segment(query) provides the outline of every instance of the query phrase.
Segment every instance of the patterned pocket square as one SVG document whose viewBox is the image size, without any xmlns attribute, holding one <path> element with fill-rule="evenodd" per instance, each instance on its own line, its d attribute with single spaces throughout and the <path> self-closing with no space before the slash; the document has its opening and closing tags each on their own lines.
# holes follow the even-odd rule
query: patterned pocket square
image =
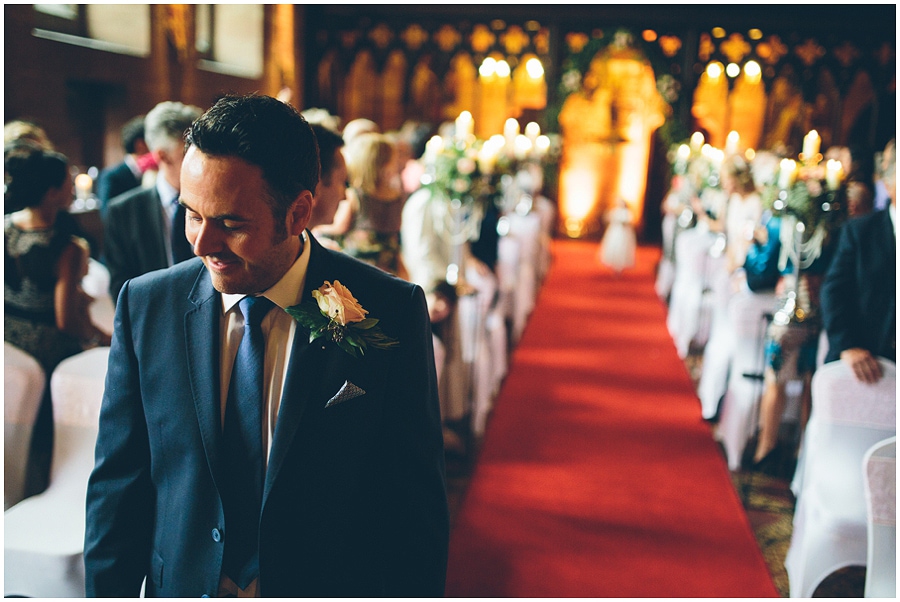
<svg viewBox="0 0 900 602">
<path fill-rule="evenodd" d="M 353 398 L 361 396 L 365 394 L 364 390 L 349 381 L 345 381 L 338 392 L 326 403 L 325 408 L 331 407 Z"/>
</svg>

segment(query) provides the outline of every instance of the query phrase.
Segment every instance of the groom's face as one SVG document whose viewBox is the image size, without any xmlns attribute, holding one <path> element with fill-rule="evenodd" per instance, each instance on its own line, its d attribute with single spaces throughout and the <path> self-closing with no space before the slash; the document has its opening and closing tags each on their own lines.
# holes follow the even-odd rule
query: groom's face
<svg viewBox="0 0 900 602">
<path fill-rule="evenodd" d="M 181 201 L 186 207 L 186 236 L 193 246 L 195 255 L 200 256 L 209 271 L 214 287 L 222 293 L 252 294 L 264 291 L 274 285 L 292 265 L 301 250 L 300 236 L 309 221 L 312 199 L 312 194 L 305 190 L 295 200 L 285 215 L 283 224 L 277 223 L 268 200 L 270 196 L 260 168 L 236 157 L 208 155 L 191 146 L 184 158 L 181 176 Z"/>
</svg>

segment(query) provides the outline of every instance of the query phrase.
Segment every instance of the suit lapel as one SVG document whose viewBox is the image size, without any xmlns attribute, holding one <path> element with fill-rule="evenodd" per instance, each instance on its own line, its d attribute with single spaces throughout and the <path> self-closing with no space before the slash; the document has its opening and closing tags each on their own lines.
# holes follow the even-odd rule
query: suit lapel
<svg viewBox="0 0 900 602">
<path fill-rule="evenodd" d="M 310 403 L 321 399 L 323 406 L 326 400 L 322 398 L 326 392 L 321 390 L 322 384 L 333 381 L 333 373 L 342 369 L 345 353 L 334 345 L 324 345 L 321 339 L 310 345 L 306 328 L 298 327 L 295 334 L 269 459 L 263 501 L 264 505 L 303 418 L 306 413 L 321 409 L 310 407 Z M 311 253 L 301 300 L 310 299 L 313 290 L 319 287 L 326 280 L 333 280 L 333 275 L 329 275 L 330 269 L 329 254 L 310 235 Z"/>
<path fill-rule="evenodd" d="M 199 427 L 208 463 L 214 479 L 218 476 L 218 453 L 221 435 L 220 400 L 220 343 L 219 338 L 221 308 L 220 297 L 213 287 L 207 269 L 203 266 L 189 298 L 196 307 L 185 314 L 184 321 L 186 348 L 186 360 Z"/>
</svg>

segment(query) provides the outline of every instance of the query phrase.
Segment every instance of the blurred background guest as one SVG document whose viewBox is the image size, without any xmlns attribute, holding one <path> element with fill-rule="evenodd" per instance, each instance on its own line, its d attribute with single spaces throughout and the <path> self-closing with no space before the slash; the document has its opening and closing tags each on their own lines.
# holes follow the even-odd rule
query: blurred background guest
<svg viewBox="0 0 900 602">
<path fill-rule="evenodd" d="M 319 225 L 332 223 L 339 203 L 346 198 L 346 190 L 348 173 L 342 150 L 344 143 L 340 134 L 322 124 L 312 123 L 311 126 L 316 136 L 318 142 L 321 168 L 319 181 L 315 190 L 312 214 L 309 225 L 311 228 Z"/>
<path fill-rule="evenodd" d="M 4 281 L 4 340 L 29 354 L 40 363 L 48 382 L 53 371 L 59 362 L 92 346 L 109 346 L 111 337 L 92 322 L 88 310 L 92 300 L 81 287 L 81 281 L 87 273 L 90 247 L 84 239 L 73 235 L 70 223 L 59 220 L 73 199 L 73 184 L 66 156 L 31 142 L 22 140 L 5 147 L 5 173 L 4 220 L 5 242 Z M 43 399 L 34 425 L 25 488 L 25 495 L 37 494 L 46 487 L 53 442 L 53 417 L 49 386 L 45 386 Z"/>
<path fill-rule="evenodd" d="M 184 211 L 178 203 L 181 165 L 184 154 L 183 134 L 195 119 L 202 113 L 201 109 L 178 102 L 167 101 L 159 104 L 148 113 L 145 119 L 145 139 L 159 166 L 159 173 L 154 187 L 133 189 L 110 200 L 104 222 L 104 259 L 110 273 L 110 294 L 115 301 L 122 286 L 126 280 L 154 270 L 164 268 L 192 257 L 193 253 L 184 233 Z"/>
<path fill-rule="evenodd" d="M 142 184 L 143 175 L 148 166 L 145 159 L 142 164 L 138 160 L 150 153 L 144 138 L 144 115 L 139 115 L 128 121 L 123 127 L 121 133 L 121 139 L 125 155 L 121 162 L 103 169 L 99 174 L 96 185 L 96 194 L 100 204 L 100 213 L 105 214 L 106 207 L 112 198 L 135 188 Z"/>
<path fill-rule="evenodd" d="M 344 252 L 402 278 L 409 279 L 401 257 L 400 238 L 401 220 L 405 197 L 402 189 L 397 152 L 386 135 L 374 133 L 364 133 L 352 139 L 345 149 L 349 186 L 347 190 L 347 201 L 339 208 L 332 227 Z"/>
</svg>

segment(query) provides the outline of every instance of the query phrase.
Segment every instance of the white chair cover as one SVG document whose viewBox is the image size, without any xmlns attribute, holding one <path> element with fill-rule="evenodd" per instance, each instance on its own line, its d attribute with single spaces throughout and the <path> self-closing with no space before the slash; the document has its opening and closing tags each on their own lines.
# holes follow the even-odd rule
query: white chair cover
<svg viewBox="0 0 900 602">
<path fill-rule="evenodd" d="M 92 322 L 109 334 L 113 331 L 115 304 L 109 292 L 110 282 L 110 275 L 106 266 L 90 257 L 88 272 L 81 283 L 83 290 L 94 299 L 90 306 L 89 311 Z"/>
<path fill-rule="evenodd" d="M 748 378 L 744 374 L 762 374 L 764 366 L 764 336 L 767 323 L 764 316 L 774 310 L 776 299 L 774 293 L 756 293 L 746 290 L 736 294 L 729 303 L 729 316 L 730 332 L 734 335 L 728 385 L 721 405 L 716 435 L 723 445 L 730 470 L 739 470 L 745 445 L 756 430 L 755 415 L 763 385 L 761 381 Z M 704 404 L 704 417 L 709 411 Z"/>
<path fill-rule="evenodd" d="M 864 593 L 865 597 L 887 598 L 896 598 L 896 437 L 892 437 L 876 444 L 867 451 L 864 457 L 864 483 L 867 508 L 867 556 L 865 588 Z"/>
<path fill-rule="evenodd" d="M 840 361 L 825 364 L 814 374 L 812 382 L 812 410 L 806 430 L 802 483 L 794 515 L 792 539 L 785 562 L 790 584 L 790 597 L 811 597 L 819 583 L 831 573 L 846 566 L 867 564 L 867 526 L 863 476 L 863 457 L 872 445 L 896 434 L 896 369 L 893 362 L 879 358 L 885 375 L 879 382 L 871 385 L 857 381 L 850 368 Z"/>
<path fill-rule="evenodd" d="M 71 357 L 60 363 L 52 374 L 50 384 L 54 407 L 54 446 L 49 486 L 43 493 L 29 498 L 6 511 L 4 519 L 4 596 L 47 597 L 85 597 L 83 554 L 86 486 L 94 464 L 94 455 L 109 349 L 101 346 Z"/>
<path fill-rule="evenodd" d="M 675 275 L 671 290 L 667 326 L 674 341 L 679 357 L 683 358 L 687 356 L 691 343 L 701 331 L 701 314 L 703 310 L 703 293 L 706 286 L 707 263 L 709 259 L 709 251 L 717 237 L 702 225 L 680 234 L 675 241 Z"/>
<path fill-rule="evenodd" d="M 520 244 L 519 262 L 515 287 L 512 330 L 513 341 L 517 342 L 521 337 L 536 300 L 538 284 L 538 276 L 541 248 L 541 224 L 540 217 L 533 212 L 525 215 L 512 213 L 508 216 L 510 221 L 510 235 L 515 237 Z"/>
<path fill-rule="evenodd" d="M 710 418 L 715 416 L 719 404 L 727 388 L 728 375 L 736 341 L 735 333 L 730 317 L 729 306 L 734 296 L 752 294 L 749 290 L 731 294 L 731 279 L 724 269 L 715 274 L 713 281 L 710 333 L 704 350 L 701 375 L 698 385 L 698 393 L 701 403 L 703 418 Z"/>
<path fill-rule="evenodd" d="M 42 399 L 46 383 L 44 371 L 36 359 L 24 351 L 5 341 L 4 349 L 4 510 L 23 500 L 24 495 L 24 483 L 33 428 Z"/>
<path fill-rule="evenodd" d="M 540 255 L 538 265 L 538 274 L 539 280 L 543 280 L 549 270 L 552 260 L 551 246 L 556 226 L 557 213 L 555 204 L 543 195 L 539 195 L 535 198 L 534 205 L 534 211 L 540 216 Z"/>
</svg>

